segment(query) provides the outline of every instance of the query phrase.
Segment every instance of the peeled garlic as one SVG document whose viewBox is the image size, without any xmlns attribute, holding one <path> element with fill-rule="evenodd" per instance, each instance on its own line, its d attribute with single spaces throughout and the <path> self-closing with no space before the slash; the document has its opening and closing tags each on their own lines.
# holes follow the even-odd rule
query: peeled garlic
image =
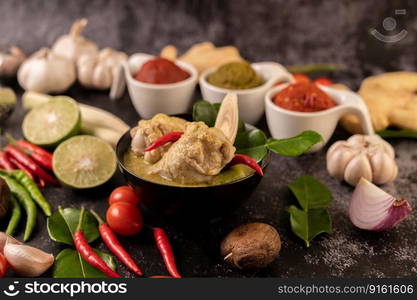
<svg viewBox="0 0 417 300">
<path fill-rule="evenodd" d="M 340 180 L 344 180 L 350 184 L 355 186 L 359 181 L 361 177 L 377 184 L 384 184 L 393 181 L 396 177 L 398 172 L 398 168 L 396 163 L 394 150 L 390 144 L 377 135 L 360 135 L 358 134 L 351 137 L 346 141 L 339 141 L 333 144 L 329 149 L 327 153 L 327 169 L 330 175 L 334 176 Z"/>
<path fill-rule="evenodd" d="M 83 86 L 91 88 L 102 89 L 108 89 L 111 87 L 115 74 L 120 63 L 128 59 L 126 54 L 109 48 L 105 48 L 98 53 L 83 54 L 78 58 L 77 63 L 78 79 Z"/>
<path fill-rule="evenodd" d="M 22 63 L 26 58 L 26 55 L 19 48 L 15 47 L 11 47 L 8 52 L 4 53 L 0 52 L 0 77 L 4 76 L 5 77 L 12 77 L 16 76 L 18 68 L 19 68 Z"/>
<path fill-rule="evenodd" d="M 30 277 L 35 277 L 39 276 L 52 266 L 54 262 L 54 256 L 45 252 L 41 250 L 27 245 L 11 243 L 8 239 L 4 248 L 4 255 L 7 260 L 9 264 L 15 272 L 21 276 Z"/>
<path fill-rule="evenodd" d="M 87 19 L 83 18 L 74 22 L 70 30 L 70 33 L 62 36 L 55 42 L 52 48 L 52 51 L 57 54 L 71 60 L 75 62 L 81 55 L 86 54 L 96 54 L 98 51 L 97 45 L 91 41 L 85 38 L 81 34 L 83 30 L 84 30 L 88 23 Z"/>
<path fill-rule="evenodd" d="M 55 54 L 46 48 L 42 48 L 25 61 L 20 68 L 18 72 L 18 83 L 26 90 L 34 91 L 44 93 L 57 93 L 66 91 L 74 82 L 76 78 L 75 64 L 70 60 Z"/>
</svg>

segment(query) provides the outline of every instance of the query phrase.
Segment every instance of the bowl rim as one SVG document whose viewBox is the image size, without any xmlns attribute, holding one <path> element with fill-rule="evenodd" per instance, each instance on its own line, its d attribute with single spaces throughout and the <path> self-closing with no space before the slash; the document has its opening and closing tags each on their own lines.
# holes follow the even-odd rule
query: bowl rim
<svg viewBox="0 0 417 300">
<path fill-rule="evenodd" d="M 340 101 L 339 97 L 343 96 L 343 94 L 349 94 L 354 93 L 347 91 L 339 90 L 326 86 L 318 84 L 319 88 L 328 94 L 334 94 L 329 96 L 338 104 L 331 108 L 320 111 L 314 112 L 301 112 L 289 110 L 281 107 L 273 103 L 273 97 L 279 92 L 288 86 L 291 83 L 284 83 L 277 86 L 275 86 L 268 90 L 265 96 L 265 106 L 266 110 L 270 109 L 275 112 L 284 113 L 288 115 L 296 116 L 301 117 L 313 117 L 322 116 L 333 113 L 346 105 Z M 333 97 L 336 95 L 338 97 Z"/>
<path fill-rule="evenodd" d="M 237 94 L 238 95 L 243 95 L 254 94 L 268 88 L 268 84 L 270 83 L 271 79 L 266 80 L 262 73 L 257 70 L 256 71 L 261 75 L 264 80 L 264 83 L 260 86 L 248 89 L 230 89 L 219 87 L 216 86 L 208 82 L 207 77 L 216 70 L 219 68 L 217 67 L 213 67 L 204 71 L 199 77 L 199 83 L 202 88 L 207 88 L 219 93 L 227 93 L 232 92 Z M 257 66 L 257 63 L 252 63 L 251 66 Z"/>
<path fill-rule="evenodd" d="M 136 80 L 130 72 L 129 63 L 128 61 L 124 62 L 124 66 L 125 72 L 128 82 L 134 86 L 144 88 L 152 89 L 157 90 L 173 88 L 181 87 L 189 85 L 195 84 L 198 78 L 198 72 L 196 68 L 192 65 L 188 63 L 177 60 L 173 62 L 178 66 L 185 70 L 190 74 L 189 78 L 178 82 L 165 84 L 159 84 L 147 83 Z M 155 58 L 156 56 L 150 55 L 142 64 L 150 60 Z"/>
<path fill-rule="evenodd" d="M 244 177 L 226 183 L 213 185 L 197 186 L 191 186 L 193 185 L 187 186 L 188 185 L 183 186 L 166 184 L 154 182 L 140 176 L 132 172 L 124 165 L 123 158 L 125 152 L 121 155 L 119 155 L 121 144 L 124 139 L 128 136 L 131 140 L 130 133 L 130 129 L 122 135 L 119 140 L 116 146 L 116 156 L 119 167 L 121 168 L 130 175 L 136 178 L 146 182 L 152 184 L 158 185 L 163 187 L 178 188 L 196 189 L 213 188 L 231 185 L 235 184 L 253 177 L 254 176 L 260 176 L 254 172 Z M 270 158 L 271 154 L 270 150 L 267 150 L 267 154 L 265 156 L 261 161 L 261 167 L 263 171 L 266 168 L 270 162 Z"/>
</svg>

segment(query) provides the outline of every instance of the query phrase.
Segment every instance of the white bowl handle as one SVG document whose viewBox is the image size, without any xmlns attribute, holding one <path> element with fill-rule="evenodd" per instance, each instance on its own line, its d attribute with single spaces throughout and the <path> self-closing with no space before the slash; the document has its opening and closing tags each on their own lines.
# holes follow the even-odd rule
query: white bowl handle
<svg viewBox="0 0 417 300">
<path fill-rule="evenodd" d="M 294 79 L 291 73 L 288 72 L 286 68 L 282 65 L 274 62 L 260 62 L 258 63 L 253 63 L 252 65 L 254 68 L 259 70 L 262 74 L 264 76 L 269 78 L 265 85 L 272 87 L 276 82 L 280 81 L 285 82 L 290 82 L 290 83 L 294 82 Z"/>
<path fill-rule="evenodd" d="M 339 118 L 346 114 L 350 113 L 355 115 L 359 118 L 363 133 L 367 135 L 371 135 L 375 134 L 375 132 L 371 120 L 367 106 L 359 95 L 350 91 L 338 91 L 341 93 L 345 93 L 346 99 L 339 111 Z"/>
<path fill-rule="evenodd" d="M 126 77 L 139 71 L 142 64 L 154 56 L 142 53 L 137 53 L 130 56 L 128 60 L 120 63 L 114 75 L 114 79 L 110 91 L 110 98 L 113 100 L 119 99 L 123 94 L 125 89 L 126 83 Z"/>
<path fill-rule="evenodd" d="M 124 67 L 123 65 L 127 63 L 125 62 L 121 62 L 118 66 L 113 75 L 113 80 L 110 91 L 110 95 L 109 95 L 111 100 L 116 100 L 121 98 L 124 92 L 126 84 L 124 73 Z"/>
</svg>

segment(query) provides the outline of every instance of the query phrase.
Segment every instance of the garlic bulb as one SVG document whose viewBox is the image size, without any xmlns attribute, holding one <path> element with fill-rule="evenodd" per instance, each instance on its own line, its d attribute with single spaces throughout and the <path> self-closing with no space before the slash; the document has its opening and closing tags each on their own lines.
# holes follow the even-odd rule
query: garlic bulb
<svg viewBox="0 0 417 300">
<path fill-rule="evenodd" d="M 329 149 L 327 153 L 327 169 L 330 175 L 335 177 L 340 180 L 344 180 L 355 187 L 361 177 L 377 184 L 384 184 L 393 181 L 396 177 L 398 173 L 398 168 L 396 163 L 394 150 L 390 144 L 377 135 L 360 135 L 358 134 L 351 137 L 346 141 L 339 141 L 333 144 Z"/>
<path fill-rule="evenodd" d="M 16 47 L 11 47 L 8 52 L 4 53 L 0 52 L 0 77 L 4 76 L 5 77 L 12 77 L 16 76 L 17 72 L 18 69 L 23 62 L 26 58 L 26 56 L 22 51 L 22 50 Z"/>
<path fill-rule="evenodd" d="M 361 178 L 354 191 L 349 209 L 349 215 L 352 222 L 356 227 L 366 230 L 375 231 L 381 231 L 389 229 L 395 226 L 407 217 L 410 213 L 412 209 L 409 203 L 404 199 L 398 200 L 378 187 L 363 178 Z"/>
<path fill-rule="evenodd" d="M 88 20 L 83 18 L 74 22 L 70 30 L 70 33 L 62 36 L 55 42 L 52 48 L 52 51 L 57 54 L 71 60 L 75 62 L 81 55 L 86 54 L 96 54 L 98 51 L 97 45 L 91 41 L 85 38 L 81 34 L 82 32 L 88 24 Z"/>
<path fill-rule="evenodd" d="M 17 274 L 21 276 L 30 277 L 36 277 L 42 274 L 51 267 L 54 262 L 54 256 L 45 252 L 41 250 L 27 245 L 10 243 L 8 239 L 4 248 L 4 254 L 9 264 Z"/>
<path fill-rule="evenodd" d="M 47 93 L 57 93 L 66 91 L 74 82 L 76 79 L 76 75 L 75 64 L 70 60 L 55 54 L 46 48 L 42 48 L 25 61 L 20 68 L 18 72 L 18 83 L 26 90 Z"/>
<path fill-rule="evenodd" d="M 106 47 L 97 54 L 94 53 L 84 54 L 79 57 L 77 61 L 77 65 L 78 79 L 83 86 L 91 88 L 102 89 L 110 89 L 118 67 L 121 62 L 126 61 L 128 57 L 125 53 L 114 50 Z"/>
</svg>

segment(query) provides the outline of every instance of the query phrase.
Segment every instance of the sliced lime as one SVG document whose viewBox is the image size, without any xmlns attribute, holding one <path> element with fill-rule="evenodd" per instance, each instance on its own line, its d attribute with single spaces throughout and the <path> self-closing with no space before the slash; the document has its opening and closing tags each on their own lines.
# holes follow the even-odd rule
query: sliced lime
<svg viewBox="0 0 417 300">
<path fill-rule="evenodd" d="M 1 122 L 7 119 L 10 115 L 14 109 L 16 105 L 16 95 L 12 89 L 8 88 L 0 88 L 0 122 Z"/>
<path fill-rule="evenodd" d="M 66 139 L 78 133 L 81 123 L 81 116 L 79 107 L 76 101 L 68 97 L 60 97 L 58 101 L 53 101 L 40 105 L 29 112 L 24 119 L 22 127 L 24 136 L 28 141 L 41 146 L 55 146 Z"/>
<path fill-rule="evenodd" d="M 58 179 L 65 185 L 78 189 L 84 189 L 98 186 L 109 180 L 115 172 L 117 166 L 116 155 L 112 147 L 104 141 L 96 137 L 85 135 L 80 135 L 69 139 L 59 145 L 54 152 L 53 157 L 53 170 Z"/>
</svg>

